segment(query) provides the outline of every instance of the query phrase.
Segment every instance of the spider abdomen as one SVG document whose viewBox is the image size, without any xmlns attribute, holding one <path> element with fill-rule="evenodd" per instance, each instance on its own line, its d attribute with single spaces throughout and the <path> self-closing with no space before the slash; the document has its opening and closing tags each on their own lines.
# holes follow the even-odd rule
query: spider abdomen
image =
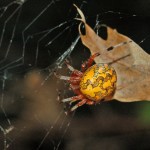
<svg viewBox="0 0 150 150">
<path fill-rule="evenodd" d="M 80 84 L 80 90 L 84 96 L 85 95 L 88 99 L 95 101 L 99 101 L 111 95 L 115 90 L 116 86 L 117 76 L 115 71 L 114 68 L 107 64 L 95 64 L 86 70 L 81 79 Z"/>
</svg>

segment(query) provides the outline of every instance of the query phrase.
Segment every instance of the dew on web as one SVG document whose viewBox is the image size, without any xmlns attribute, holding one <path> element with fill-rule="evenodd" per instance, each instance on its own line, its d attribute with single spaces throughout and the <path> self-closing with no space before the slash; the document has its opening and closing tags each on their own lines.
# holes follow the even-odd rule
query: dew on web
<svg viewBox="0 0 150 150">
<path fill-rule="evenodd" d="M 108 115 L 121 119 L 121 116 L 115 116 L 110 107 L 115 107 L 115 104 L 110 105 L 104 104 L 99 111 L 98 105 L 91 108 L 85 106 L 79 110 L 79 118 L 75 117 L 75 112 L 68 115 L 65 114 L 65 110 L 69 109 L 70 105 L 65 105 L 61 103 L 61 99 L 68 97 L 72 94 L 67 83 L 60 81 L 55 77 L 54 72 L 57 72 L 64 75 L 69 74 L 64 62 L 67 58 L 72 65 L 78 68 L 82 62 L 90 55 L 86 50 L 81 53 L 81 49 L 85 49 L 81 44 L 78 32 L 78 22 L 73 18 L 77 18 L 78 14 L 73 6 L 74 1 L 69 2 L 62 0 L 48 0 L 44 1 L 36 0 L 6 0 L 0 2 L 0 84 L 0 149 L 4 150 L 15 149 L 27 150 L 34 149 L 38 150 L 47 149 L 59 150 L 60 149 L 87 149 L 87 146 L 90 140 L 94 143 L 94 139 L 101 140 L 99 137 L 97 139 L 96 135 L 102 134 L 104 129 L 105 134 L 109 130 L 113 135 L 113 130 L 109 126 L 104 124 L 114 124 L 104 116 L 107 115 L 106 111 L 108 110 Z M 113 21 L 117 15 L 118 20 L 128 19 L 136 17 L 133 12 L 130 16 L 130 14 L 119 11 L 107 11 L 105 12 L 95 12 L 94 17 L 88 18 L 94 25 L 95 31 L 99 34 L 102 24 Z M 146 35 L 141 38 L 141 44 L 150 37 Z M 79 6 L 88 5 L 88 2 L 78 2 Z M 117 133 L 121 132 L 121 128 L 118 127 Z M 96 115 L 99 116 L 99 120 L 96 119 Z M 103 125 L 100 122 L 104 119 Z M 117 138 L 113 140 L 117 143 Z M 142 127 L 137 126 L 140 130 Z M 110 111 L 113 115 L 109 114 Z M 133 120 L 137 121 L 134 117 Z"/>
</svg>

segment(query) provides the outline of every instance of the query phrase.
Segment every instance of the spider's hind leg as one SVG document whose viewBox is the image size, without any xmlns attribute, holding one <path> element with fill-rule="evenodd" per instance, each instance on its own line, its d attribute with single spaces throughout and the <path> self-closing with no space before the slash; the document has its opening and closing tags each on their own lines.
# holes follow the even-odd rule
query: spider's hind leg
<svg viewBox="0 0 150 150">
<path fill-rule="evenodd" d="M 79 107 L 85 104 L 86 104 L 87 100 L 88 99 L 83 99 L 71 108 L 71 111 L 73 111 Z"/>
<path fill-rule="evenodd" d="M 72 103 L 76 101 L 80 100 L 84 97 L 82 95 L 78 95 L 76 96 L 70 97 L 62 100 L 62 102 L 68 102 Z"/>
</svg>

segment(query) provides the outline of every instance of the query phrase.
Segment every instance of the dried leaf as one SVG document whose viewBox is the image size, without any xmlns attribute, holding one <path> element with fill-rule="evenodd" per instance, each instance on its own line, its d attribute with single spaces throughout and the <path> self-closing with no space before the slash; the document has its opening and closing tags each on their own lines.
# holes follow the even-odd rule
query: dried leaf
<svg viewBox="0 0 150 150">
<path fill-rule="evenodd" d="M 86 23 L 84 15 L 81 10 L 80 11 L 78 7 L 77 9 L 81 17 L 81 18 L 77 20 L 80 20 L 83 24 L 84 22 L 86 34 L 84 36 L 81 32 L 80 28 L 81 24 L 79 26 L 79 31 L 82 42 L 89 49 L 92 55 L 93 54 L 99 52 L 101 55 L 96 58 L 95 61 L 97 63 L 111 63 L 111 64 L 115 69 L 117 73 L 117 88 L 115 92 L 115 93 L 111 99 L 115 99 L 119 101 L 126 102 L 138 101 L 145 100 L 150 100 L 150 55 L 145 52 L 141 47 L 129 38 L 119 33 L 114 29 L 107 27 L 107 33 L 108 37 L 107 40 L 104 40 L 96 34 L 92 28 Z"/>
</svg>

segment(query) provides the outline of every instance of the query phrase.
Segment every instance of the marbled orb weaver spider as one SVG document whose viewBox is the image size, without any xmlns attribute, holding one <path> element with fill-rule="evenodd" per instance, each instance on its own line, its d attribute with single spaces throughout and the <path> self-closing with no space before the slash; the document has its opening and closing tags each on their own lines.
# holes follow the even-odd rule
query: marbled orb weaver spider
<svg viewBox="0 0 150 150">
<path fill-rule="evenodd" d="M 115 71 L 113 67 L 111 65 L 107 64 L 98 64 L 92 65 L 94 61 L 94 58 L 100 55 L 99 53 L 95 53 L 95 54 L 91 56 L 88 60 L 81 65 L 81 71 L 75 69 L 70 65 L 67 63 L 66 63 L 68 68 L 71 72 L 71 73 L 70 77 L 66 76 L 59 75 L 58 78 L 62 80 L 67 80 L 70 84 L 70 86 L 73 91 L 73 92 L 77 95 L 69 98 L 67 98 L 62 100 L 62 102 L 70 102 L 70 105 L 71 103 L 79 101 L 79 102 L 72 107 L 70 111 L 73 111 L 79 107 L 85 104 L 91 105 L 99 103 L 100 101 L 104 101 L 108 99 L 112 96 L 115 91 L 116 87 L 117 76 Z"/>
</svg>

